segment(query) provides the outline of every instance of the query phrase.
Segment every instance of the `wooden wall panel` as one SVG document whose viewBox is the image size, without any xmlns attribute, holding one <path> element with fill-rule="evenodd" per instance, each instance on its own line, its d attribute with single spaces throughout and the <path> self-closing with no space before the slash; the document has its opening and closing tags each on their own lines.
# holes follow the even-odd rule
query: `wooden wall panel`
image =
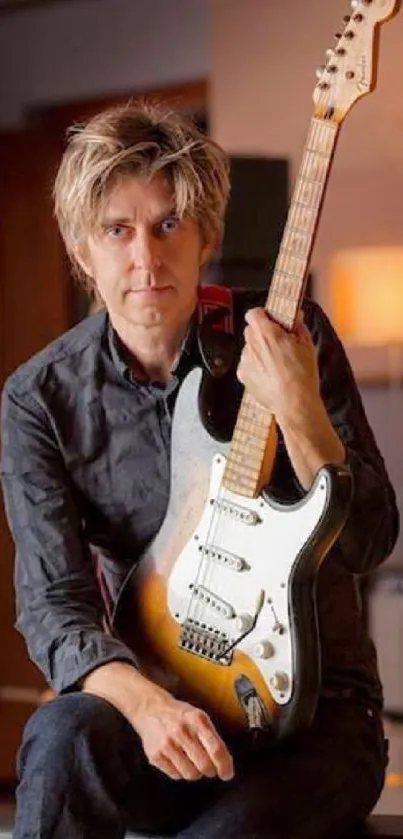
<svg viewBox="0 0 403 839">
<path fill-rule="evenodd" d="M 0 135 L 0 216 L 2 221 L 0 231 L 1 342 L 0 371 L 0 384 L 21 363 L 70 326 L 71 291 L 66 281 L 62 249 L 55 223 L 52 217 L 51 184 L 56 161 L 59 155 L 58 145 L 39 127 L 16 134 Z M 42 677 L 28 659 L 23 641 L 14 628 L 13 559 L 13 548 L 3 512 L 0 508 L 0 718 L 1 722 L 0 783 L 12 781 L 15 775 L 15 755 L 21 735 L 22 726 L 35 706 L 30 696 L 43 687 Z"/>
</svg>

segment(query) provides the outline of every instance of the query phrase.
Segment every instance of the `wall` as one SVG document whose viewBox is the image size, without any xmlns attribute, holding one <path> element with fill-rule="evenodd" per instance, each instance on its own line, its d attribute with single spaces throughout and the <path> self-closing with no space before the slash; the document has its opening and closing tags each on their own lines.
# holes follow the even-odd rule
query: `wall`
<svg viewBox="0 0 403 839">
<path fill-rule="evenodd" d="M 25 109 L 56 102 L 101 98 L 125 92 L 129 93 L 207 77 L 209 73 L 209 8 L 206 0 L 80 0 L 65 0 L 52 6 L 47 4 L 29 9 L 21 9 L 0 18 L 0 129 L 17 125 L 22 120 Z"/>
</svg>

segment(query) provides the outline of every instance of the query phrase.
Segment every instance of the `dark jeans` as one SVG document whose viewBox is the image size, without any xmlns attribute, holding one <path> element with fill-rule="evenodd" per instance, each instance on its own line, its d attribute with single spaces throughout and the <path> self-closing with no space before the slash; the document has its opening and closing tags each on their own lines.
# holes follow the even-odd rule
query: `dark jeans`
<svg viewBox="0 0 403 839">
<path fill-rule="evenodd" d="M 232 782 L 209 780 L 194 782 L 172 781 L 148 764 L 139 739 L 125 718 L 107 702 L 87 694 L 76 693 L 61 697 L 38 709 L 27 724 L 19 757 L 20 782 L 17 794 L 17 812 L 14 839 L 123 839 L 127 827 L 140 832 L 172 833 L 179 839 L 332 839 L 340 836 L 357 821 L 366 817 L 376 803 L 383 785 L 386 758 L 381 724 L 376 714 L 364 707 L 345 700 L 324 700 L 319 707 L 314 723 L 308 731 L 275 747 L 264 744 L 253 748 L 242 740 L 230 744 L 235 755 L 236 775 Z"/>
</svg>

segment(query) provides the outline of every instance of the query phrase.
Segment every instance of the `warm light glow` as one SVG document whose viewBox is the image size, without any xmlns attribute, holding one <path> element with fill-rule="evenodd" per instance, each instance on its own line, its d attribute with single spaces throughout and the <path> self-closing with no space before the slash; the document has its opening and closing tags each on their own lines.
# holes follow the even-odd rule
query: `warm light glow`
<svg viewBox="0 0 403 839">
<path fill-rule="evenodd" d="M 337 252 L 331 260 L 330 269 L 330 296 L 332 320 L 338 334 L 346 344 L 372 345 L 403 344 L 403 247 L 362 247 Z"/>
</svg>

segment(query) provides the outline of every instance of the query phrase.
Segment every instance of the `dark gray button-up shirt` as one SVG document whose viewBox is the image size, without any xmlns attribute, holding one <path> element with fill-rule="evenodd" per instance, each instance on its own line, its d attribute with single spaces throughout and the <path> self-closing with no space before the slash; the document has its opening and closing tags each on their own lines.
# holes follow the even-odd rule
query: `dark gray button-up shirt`
<svg viewBox="0 0 403 839">
<path fill-rule="evenodd" d="M 114 602 L 125 578 L 159 528 L 167 506 L 169 488 L 171 416 L 179 384 L 189 370 L 201 361 L 193 323 L 176 372 L 167 386 L 139 381 L 131 373 L 125 352 L 104 311 L 83 321 L 11 374 L 3 391 L 1 472 L 7 513 L 16 546 L 17 627 L 25 636 L 30 654 L 56 692 L 73 689 L 84 675 L 103 663 L 116 659 L 136 663 L 135 654 L 103 628 L 104 604 L 94 566 L 94 551 L 101 557 L 102 569 Z M 358 693 L 380 706 L 381 696 L 374 651 L 362 623 L 355 575 L 372 570 L 390 553 L 397 535 L 398 519 L 394 493 L 362 407 L 361 401 L 342 347 L 319 305 L 306 301 L 304 313 L 318 351 L 323 396 L 330 418 L 346 447 L 355 487 L 350 517 L 341 536 L 321 567 L 318 586 L 318 617 L 321 632 L 323 681 L 325 689 Z M 294 498 L 296 490 L 292 470 L 281 439 L 272 486 Z M 264 304 L 265 294 L 237 292 L 234 296 L 237 346 L 240 350 L 244 311 L 252 306 Z"/>
</svg>

